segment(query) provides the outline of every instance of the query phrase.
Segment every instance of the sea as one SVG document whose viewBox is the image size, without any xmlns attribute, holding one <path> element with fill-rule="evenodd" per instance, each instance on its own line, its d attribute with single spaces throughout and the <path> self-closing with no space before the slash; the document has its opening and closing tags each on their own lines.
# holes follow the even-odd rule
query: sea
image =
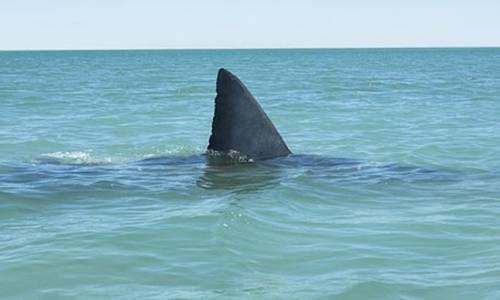
<svg viewBox="0 0 500 300">
<path fill-rule="evenodd" d="M 500 48 L 385 49 L 130 50 L 114 51 L 0 51 L 0 299 L 495 299 L 500 299 Z M 205 155 L 214 109 L 216 74 L 221 66 L 239 76 L 260 103 L 292 151 L 292 156 L 263 162 L 210 163 Z"/>
</svg>

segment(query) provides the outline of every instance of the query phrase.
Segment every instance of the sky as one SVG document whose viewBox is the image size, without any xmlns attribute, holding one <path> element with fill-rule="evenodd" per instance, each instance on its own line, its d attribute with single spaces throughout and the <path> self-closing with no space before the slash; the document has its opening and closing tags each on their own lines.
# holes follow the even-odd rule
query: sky
<svg viewBox="0 0 500 300">
<path fill-rule="evenodd" d="M 0 0 L 0 50 L 81 49 L 153 49 L 246 48 L 329 48 L 374 47 L 476 47 L 500 46 L 500 0 L 398 0 L 249 0 L 97 0 Z"/>
</svg>

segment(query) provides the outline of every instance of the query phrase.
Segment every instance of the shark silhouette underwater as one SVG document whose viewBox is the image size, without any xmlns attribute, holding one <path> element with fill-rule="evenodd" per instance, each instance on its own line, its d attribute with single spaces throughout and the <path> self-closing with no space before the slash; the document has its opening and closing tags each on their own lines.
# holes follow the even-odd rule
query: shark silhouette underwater
<svg viewBox="0 0 500 300">
<path fill-rule="evenodd" d="M 215 106 L 211 132 L 206 153 L 188 156 L 171 156 L 155 157 L 121 165 L 99 164 L 72 164 L 51 159 L 40 161 L 40 164 L 0 165 L 0 182 L 12 183 L 29 182 L 43 186 L 44 182 L 57 188 L 66 181 L 71 186 L 74 182 L 87 186 L 108 182 L 114 183 L 124 181 L 128 183 L 146 178 L 162 187 L 164 182 L 169 180 L 177 182 L 182 178 L 198 177 L 197 185 L 203 188 L 242 189 L 254 190 L 266 186 L 277 184 L 290 177 L 305 176 L 329 182 L 350 182 L 379 183 L 394 180 L 406 182 L 424 181 L 428 182 L 456 180 L 456 176 L 451 176 L 449 171 L 394 164 L 369 163 L 352 159 L 327 157 L 314 155 L 293 154 L 261 106 L 240 79 L 225 69 L 220 69 L 217 76 Z"/>
</svg>

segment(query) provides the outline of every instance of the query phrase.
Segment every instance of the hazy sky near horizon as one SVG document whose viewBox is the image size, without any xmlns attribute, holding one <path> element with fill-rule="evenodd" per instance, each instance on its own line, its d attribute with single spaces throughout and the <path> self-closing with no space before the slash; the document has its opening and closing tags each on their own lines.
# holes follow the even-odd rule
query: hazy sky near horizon
<svg viewBox="0 0 500 300">
<path fill-rule="evenodd" d="M 353 0 L 349 1 L 321 0 L 253 0 L 249 1 L 231 0 L 185 0 L 179 1 L 155 0 L 18 0 L 0 2 L 0 50 L 27 49 L 141 49 L 158 48 L 288 48 L 331 47 L 413 47 L 500 46 L 500 1 L 496 0 L 423 0 L 419 1 L 395 0 Z"/>
</svg>

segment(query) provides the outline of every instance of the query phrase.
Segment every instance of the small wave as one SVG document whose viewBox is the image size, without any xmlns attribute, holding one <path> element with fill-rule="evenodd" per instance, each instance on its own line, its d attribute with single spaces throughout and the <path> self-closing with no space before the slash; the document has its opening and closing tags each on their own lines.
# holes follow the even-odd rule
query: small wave
<svg viewBox="0 0 500 300">
<path fill-rule="evenodd" d="M 108 157 L 104 158 L 99 158 L 93 155 L 92 150 L 88 150 L 86 151 L 60 151 L 43 154 L 42 157 L 45 159 L 54 160 L 58 162 L 64 163 L 77 164 L 99 164 L 116 162 L 112 158 Z"/>
<path fill-rule="evenodd" d="M 117 164 L 126 163 L 148 159 L 161 157 L 180 156 L 188 156 L 196 154 L 204 153 L 203 149 L 197 147 L 179 146 L 181 147 L 163 148 L 159 147 L 136 153 L 115 153 L 110 155 L 102 154 L 101 155 L 97 154 L 92 150 L 74 151 L 59 151 L 42 154 L 41 156 L 34 161 L 43 162 L 47 162 L 69 164 L 91 165 L 96 164 Z"/>
</svg>

